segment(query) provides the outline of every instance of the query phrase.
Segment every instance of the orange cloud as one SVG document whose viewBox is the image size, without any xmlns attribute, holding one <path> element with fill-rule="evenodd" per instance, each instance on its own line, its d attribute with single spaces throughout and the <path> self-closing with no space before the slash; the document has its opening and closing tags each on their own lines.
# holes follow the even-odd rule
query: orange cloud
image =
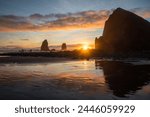
<svg viewBox="0 0 150 117">
<path fill-rule="evenodd" d="M 103 28 L 104 26 L 104 24 L 107 19 L 112 12 L 112 10 L 103 10 L 95 11 L 89 10 L 91 11 L 86 11 L 74 13 L 60 14 L 51 14 L 45 15 L 37 14 L 33 14 L 27 17 L 18 16 L 10 15 L 4 16 L 0 16 L 0 32 L 7 32 L 24 31 L 41 31 L 60 30 L 70 30 L 79 29 L 98 28 Z M 150 9 L 146 9 L 136 8 L 134 9 L 129 10 L 145 18 L 150 18 Z"/>
<path fill-rule="evenodd" d="M 87 28 L 103 28 L 104 24 L 104 23 L 108 17 L 110 15 L 111 11 L 103 10 L 99 10 L 101 11 L 87 11 L 75 13 L 61 14 L 52 14 L 46 15 L 34 14 L 28 17 L 14 16 L 13 15 L 7 16 L 0 16 L 0 23 L 1 27 L 0 28 L 0 32 L 5 32 L 24 31 L 40 31 L 59 30 L 65 30 Z M 56 20 L 51 20 L 51 19 L 55 19 Z"/>
</svg>

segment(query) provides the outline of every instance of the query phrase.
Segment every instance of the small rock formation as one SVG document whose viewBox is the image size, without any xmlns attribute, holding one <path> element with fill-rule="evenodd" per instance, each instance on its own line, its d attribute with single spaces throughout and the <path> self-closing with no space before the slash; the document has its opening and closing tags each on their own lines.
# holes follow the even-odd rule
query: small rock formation
<svg viewBox="0 0 150 117">
<path fill-rule="evenodd" d="M 103 36 L 100 36 L 98 39 L 96 36 L 95 41 L 95 48 L 96 50 L 100 50 L 101 49 L 102 39 L 103 41 Z"/>
<path fill-rule="evenodd" d="M 149 22 L 141 17 L 133 13 L 120 8 L 117 8 L 110 16 L 106 22 L 105 21 L 105 25 L 102 37 L 98 38 L 95 39 L 95 49 L 100 50 L 107 53 L 120 53 L 135 52 L 146 51 L 150 51 L 150 22 Z"/>
<path fill-rule="evenodd" d="M 42 42 L 41 49 L 41 51 L 49 51 L 48 42 L 49 41 L 45 40 Z"/>
<path fill-rule="evenodd" d="M 49 50 L 52 52 L 53 52 L 57 51 L 54 49 Z"/>
<path fill-rule="evenodd" d="M 67 46 L 66 43 L 63 43 L 61 47 L 61 50 L 67 50 Z"/>
</svg>

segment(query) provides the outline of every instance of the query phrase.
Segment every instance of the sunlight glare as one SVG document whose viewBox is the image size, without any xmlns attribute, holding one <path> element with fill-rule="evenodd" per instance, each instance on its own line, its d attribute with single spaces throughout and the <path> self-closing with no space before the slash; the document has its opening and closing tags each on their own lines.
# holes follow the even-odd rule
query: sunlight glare
<svg viewBox="0 0 150 117">
<path fill-rule="evenodd" d="M 89 46 L 87 45 L 83 45 L 83 50 L 88 50 L 89 48 Z"/>
</svg>

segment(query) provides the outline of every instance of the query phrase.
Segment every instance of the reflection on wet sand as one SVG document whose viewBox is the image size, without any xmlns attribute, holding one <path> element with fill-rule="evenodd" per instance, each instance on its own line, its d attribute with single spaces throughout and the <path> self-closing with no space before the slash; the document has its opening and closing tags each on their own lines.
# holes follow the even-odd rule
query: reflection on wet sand
<svg viewBox="0 0 150 117">
<path fill-rule="evenodd" d="M 150 89 L 149 91 L 150 85 L 149 83 L 150 79 L 150 65 L 138 65 L 138 66 L 127 63 L 120 62 L 114 61 L 102 61 L 88 60 L 90 61 L 82 60 L 72 60 L 63 62 L 64 61 L 37 63 L 14 63 L 0 64 L 0 99 L 41 99 L 82 99 L 150 99 Z"/>
<path fill-rule="evenodd" d="M 125 97 L 129 94 L 133 94 L 138 90 L 142 88 L 144 86 L 149 83 L 150 79 L 150 65 L 133 65 L 129 63 L 126 63 L 114 61 L 95 61 L 95 63 L 96 69 L 100 69 L 102 68 L 104 72 L 104 76 L 106 81 L 111 91 L 112 90 L 114 95 L 120 97 Z"/>
<path fill-rule="evenodd" d="M 104 94 L 106 94 L 107 87 L 105 87 L 105 80 L 103 76 L 103 71 L 101 70 L 95 70 L 95 68 L 94 61 L 86 61 L 80 60 L 82 61 L 71 61 L 65 62 L 49 63 L 45 64 L 45 63 L 23 64 L 11 64 L 0 66 L 0 75 L 1 73 L 0 80 L 0 99 L 100 99 L 104 98 Z"/>
</svg>

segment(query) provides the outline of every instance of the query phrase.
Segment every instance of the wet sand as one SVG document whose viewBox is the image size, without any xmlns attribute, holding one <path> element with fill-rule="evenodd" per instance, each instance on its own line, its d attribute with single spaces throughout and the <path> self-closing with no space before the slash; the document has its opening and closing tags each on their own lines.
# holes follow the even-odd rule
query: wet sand
<svg viewBox="0 0 150 117">
<path fill-rule="evenodd" d="M 25 57 L 17 56 L 19 57 L 15 56 L 1 56 L 0 59 L 0 63 L 37 63 L 52 62 L 60 62 L 71 61 L 71 59 L 67 58 L 63 58 L 49 57 Z"/>
<path fill-rule="evenodd" d="M 66 58 L 60 58 L 38 57 L 5 57 L 0 57 L 0 99 L 23 99 L 28 100 L 35 99 L 39 100 L 40 99 L 56 99 L 100 99 L 150 99 L 150 65 L 135 65 L 131 63 L 126 63 L 126 61 L 120 62 L 122 61 L 116 61 L 110 60 L 112 61 L 90 60 L 78 60 L 80 59 L 75 60 Z"/>
</svg>

